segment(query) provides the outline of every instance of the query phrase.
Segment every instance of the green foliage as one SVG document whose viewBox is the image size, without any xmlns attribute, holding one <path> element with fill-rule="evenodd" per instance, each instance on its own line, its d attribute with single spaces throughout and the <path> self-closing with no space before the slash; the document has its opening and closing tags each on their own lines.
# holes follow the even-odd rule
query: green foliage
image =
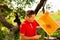
<svg viewBox="0 0 60 40">
<path fill-rule="evenodd" d="M 25 11 L 21 8 L 19 8 L 15 11 L 20 15 L 18 16 L 24 18 L 25 16 Z"/>
<path fill-rule="evenodd" d="M 20 40 L 20 34 L 18 33 L 16 34 L 15 35 L 15 40 Z"/>
<path fill-rule="evenodd" d="M 9 14 L 6 18 L 5 16 L 7 22 L 11 23 L 12 25 L 14 23 L 14 19 L 15 19 L 14 13 Z"/>
<path fill-rule="evenodd" d="M 18 6 L 19 4 L 23 6 L 24 5 L 28 4 L 28 5 L 34 2 L 36 0 L 12 0 L 15 1 Z"/>
<path fill-rule="evenodd" d="M 14 14 L 15 16 L 14 12 L 20 13 L 19 14 L 19 19 L 21 16 L 21 18 L 25 16 L 25 11 L 23 9 L 28 5 L 32 5 L 30 4 L 34 2 L 34 0 L 4 0 L 0 0 L 0 5 L 3 5 L 2 9 L 1 14 L 3 14 L 4 18 L 5 16 L 6 21 L 12 24 L 14 23 L 14 18 L 15 20 Z M 9 30 L 2 25 L 2 23 L 0 23 L 0 40 L 3 40 L 6 35 L 8 34 Z M 15 40 L 19 40 L 19 34 L 16 34 L 15 39 Z M 11 1 L 14 1 L 15 2 L 15 5 L 11 3 L 13 2 Z M 16 7 L 14 6 L 17 5 L 17 7 L 15 8 L 13 7 Z"/>
<path fill-rule="evenodd" d="M 9 32 L 8 29 L 3 26 L 1 22 L 0 23 L 0 40 L 3 40 L 4 38 L 8 33 Z"/>
<path fill-rule="evenodd" d="M 8 4 L 12 1 L 10 0 L 0 0 L 0 3 L 3 4 Z"/>
<path fill-rule="evenodd" d="M 44 37 L 47 36 L 47 35 L 43 29 L 42 28 L 38 28 L 37 30 L 37 34 L 40 35 L 41 35 L 41 36 L 40 40 L 44 40 Z"/>
<path fill-rule="evenodd" d="M 31 6 L 32 3 L 34 3 L 35 0 L 0 0 L 0 5 L 3 5 L 2 14 L 3 14 L 3 16 L 5 16 L 5 17 L 8 16 L 11 12 L 16 12 L 20 14 L 20 17 L 22 16 L 24 18 L 25 15 L 25 11 L 23 10 L 28 5 Z M 16 5 L 16 7 L 14 7 Z M 13 2 L 15 2 L 13 3 Z M 14 3 L 16 3 L 14 4 Z"/>
<path fill-rule="evenodd" d="M 55 37 L 60 37 L 60 31 L 55 31 L 57 32 L 54 32 L 52 36 Z"/>
<path fill-rule="evenodd" d="M 5 17 L 11 13 L 11 11 L 7 11 L 7 9 L 2 9 L 2 12 L 1 12 L 4 17 Z"/>
<path fill-rule="evenodd" d="M 41 36 L 40 40 L 44 40 L 44 37 L 48 37 L 47 33 L 41 28 L 38 28 L 37 30 L 37 34 L 40 35 L 41 35 Z M 60 38 L 60 31 L 58 31 L 60 30 L 56 31 L 50 36 Z"/>
</svg>

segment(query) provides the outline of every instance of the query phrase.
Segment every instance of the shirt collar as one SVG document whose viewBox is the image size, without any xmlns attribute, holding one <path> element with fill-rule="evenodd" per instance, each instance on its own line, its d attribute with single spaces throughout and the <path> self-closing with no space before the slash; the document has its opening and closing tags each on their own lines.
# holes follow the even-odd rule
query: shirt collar
<svg viewBox="0 0 60 40">
<path fill-rule="evenodd" d="M 27 21 L 29 20 L 25 20 L 26 23 L 34 23 L 32 22 Z"/>
</svg>

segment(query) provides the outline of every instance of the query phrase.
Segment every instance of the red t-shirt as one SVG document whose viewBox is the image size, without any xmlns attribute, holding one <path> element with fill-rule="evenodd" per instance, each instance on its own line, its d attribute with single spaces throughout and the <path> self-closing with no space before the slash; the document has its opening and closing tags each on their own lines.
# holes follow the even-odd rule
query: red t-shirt
<svg viewBox="0 0 60 40">
<path fill-rule="evenodd" d="M 26 20 L 27 21 L 23 21 L 25 22 L 21 24 L 20 27 L 20 33 L 24 34 L 26 36 L 30 36 L 28 37 L 32 36 L 35 36 L 36 34 L 36 27 L 39 26 L 37 22 L 36 21 L 35 19 L 33 22 L 29 22 Z"/>
</svg>

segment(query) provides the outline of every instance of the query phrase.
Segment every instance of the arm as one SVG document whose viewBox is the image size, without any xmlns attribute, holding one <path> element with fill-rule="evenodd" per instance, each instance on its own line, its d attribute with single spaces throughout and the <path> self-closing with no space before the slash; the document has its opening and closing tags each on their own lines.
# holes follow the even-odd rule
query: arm
<svg viewBox="0 0 60 40">
<path fill-rule="evenodd" d="M 33 39 L 33 35 L 32 37 L 28 37 L 21 33 L 20 32 L 20 36 L 25 39 Z"/>
<path fill-rule="evenodd" d="M 35 19 L 36 27 L 37 28 L 41 28 L 41 27 Z"/>
<path fill-rule="evenodd" d="M 20 33 L 20 36 L 24 38 L 25 39 L 38 39 L 42 36 L 40 35 L 36 35 L 31 37 L 23 36 L 25 35 Z"/>
<path fill-rule="evenodd" d="M 26 30 L 26 28 L 24 24 L 22 25 L 20 25 L 20 36 L 25 39 L 38 39 L 42 36 L 41 35 L 37 35 L 29 37 L 27 36 L 25 36 Z"/>
<path fill-rule="evenodd" d="M 20 36 L 25 39 L 33 39 L 33 37 L 29 37 L 25 36 L 26 30 L 26 28 L 24 24 L 21 24 L 20 27 Z"/>
<path fill-rule="evenodd" d="M 41 26 L 37 26 L 36 28 L 41 28 Z"/>
</svg>

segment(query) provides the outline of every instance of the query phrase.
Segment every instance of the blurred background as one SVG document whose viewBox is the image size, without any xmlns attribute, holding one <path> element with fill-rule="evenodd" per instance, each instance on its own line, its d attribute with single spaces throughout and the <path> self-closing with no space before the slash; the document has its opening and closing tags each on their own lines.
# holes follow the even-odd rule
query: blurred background
<svg viewBox="0 0 60 40">
<path fill-rule="evenodd" d="M 35 9 L 40 1 L 41 0 L 0 0 L 0 40 L 20 40 L 19 28 L 19 24 L 21 21 L 21 24 L 24 20 L 26 11 L 25 13 L 25 11 L 30 10 L 35 10 Z M 60 25 L 60 0 L 47 0 L 47 1 L 44 8 L 45 8 L 45 12 L 47 9 L 50 13 L 51 17 L 55 20 L 56 20 L 57 24 Z M 37 34 L 41 34 L 42 36 L 43 37 L 39 40 L 44 40 L 44 37 L 48 37 L 48 36 L 42 28 L 41 29 L 37 29 Z M 52 34 L 51 37 L 55 38 L 59 40 L 60 40 L 59 37 L 60 39 L 60 28 Z M 36 17 L 37 20 L 38 18 L 39 17 L 43 14 L 42 7 L 41 8 L 38 13 L 37 15 L 39 16 L 37 16 Z M 18 23 L 16 20 L 17 18 L 19 21 Z M 45 34 L 42 34 L 43 33 Z"/>
</svg>

